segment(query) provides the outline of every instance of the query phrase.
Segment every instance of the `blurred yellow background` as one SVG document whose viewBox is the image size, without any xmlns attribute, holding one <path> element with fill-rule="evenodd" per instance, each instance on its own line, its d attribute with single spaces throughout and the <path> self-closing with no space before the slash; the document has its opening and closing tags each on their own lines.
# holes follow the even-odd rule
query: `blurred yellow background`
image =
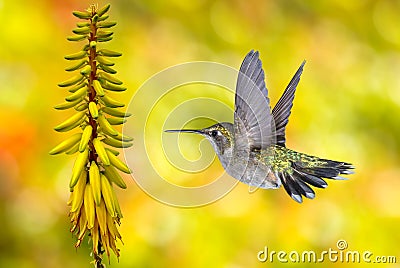
<svg viewBox="0 0 400 268">
<path fill-rule="evenodd" d="M 121 227 L 124 245 L 120 244 L 121 259 L 111 258 L 111 267 L 289 267 L 290 263 L 260 263 L 256 254 L 263 249 L 292 251 L 337 249 L 336 243 L 340 238 L 347 241 L 349 250 L 370 251 L 375 255 L 394 255 L 400 263 L 399 231 L 400 217 L 400 77 L 400 60 L 399 1 L 264 1 L 260 0 L 240 1 L 124 1 L 111 1 L 110 20 L 118 22 L 114 36 L 108 47 L 124 53 L 116 62 L 118 77 L 130 89 L 118 98 L 128 101 L 146 79 L 165 68 L 188 61 L 214 61 L 238 68 L 243 58 L 250 49 L 260 50 L 266 75 L 266 81 L 272 104 L 276 102 L 288 82 L 303 59 L 307 62 L 296 96 L 287 131 L 287 146 L 296 150 L 332 159 L 351 162 L 357 169 L 348 181 L 329 182 L 328 190 L 316 190 L 316 199 L 299 205 L 291 200 L 282 189 L 249 194 L 247 186 L 241 184 L 221 200 L 203 207 L 186 209 L 167 206 L 146 195 L 130 177 L 125 177 L 129 188 L 118 193 L 124 216 Z M 70 12 L 87 8 L 92 1 L 20 1 L 0 0 L 0 16 L 2 23 L 0 38 L 0 267 L 90 267 L 89 245 L 85 241 L 77 251 L 73 246 L 75 239 L 69 232 L 67 199 L 69 192 L 68 185 L 74 156 L 49 156 L 48 151 L 65 137 L 52 128 L 67 117 L 70 112 L 60 112 L 51 108 L 62 101 L 67 92 L 56 85 L 70 76 L 63 69 L 69 65 L 62 57 L 77 51 L 82 46 L 66 41 L 77 21 Z M 129 120 L 135 124 L 135 118 L 144 116 L 139 108 Z M 325 261 L 324 267 L 338 267 L 342 263 Z M 147 174 L 139 165 L 133 168 L 135 173 Z M 223 168 L 216 162 L 213 171 L 220 174 Z M 136 138 L 144 134 L 137 130 Z M 147 155 L 135 155 L 139 160 Z M 200 142 L 198 136 L 191 141 Z M 130 150 L 135 153 L 135 144 Z"/>
</svg>

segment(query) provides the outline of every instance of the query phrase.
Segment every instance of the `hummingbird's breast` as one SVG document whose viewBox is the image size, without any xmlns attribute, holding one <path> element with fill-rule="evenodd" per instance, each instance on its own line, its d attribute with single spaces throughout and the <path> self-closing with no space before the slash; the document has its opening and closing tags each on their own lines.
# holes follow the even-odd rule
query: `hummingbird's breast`
<svg viewBox="0 0 400 268">
<path fill-rule="evenodd" d="M 259 188 L 270 189 L 274 189 L 279 188 L 281 184 L 280 180 L 276 177 L 271 169 L 271 167 L 267 162 L 259 161 L 260 157 L 259 158 L 260 151 L 249 152 L 241 152 L 233 151 L 231 157 L 227 158 L 221 162 L 227 173 L 236 179 L 246 184 Z"/>
</svg>

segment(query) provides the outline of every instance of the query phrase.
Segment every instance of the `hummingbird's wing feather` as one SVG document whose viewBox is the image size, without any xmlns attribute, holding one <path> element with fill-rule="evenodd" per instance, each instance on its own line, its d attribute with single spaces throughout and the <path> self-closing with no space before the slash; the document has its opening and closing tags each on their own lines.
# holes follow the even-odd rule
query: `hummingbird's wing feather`
<svg viewBox="0 0 400 268">
<path fill-rule="evenodd" d="M 268 91 L 265 85 L 265 77 L 258 51 L 251 50 L 244 59 L 240 68 L 236 88 L 234 122 L 235 144 L 237 150 L 249 151 L 253 149 L 258 149 L 265 148 L 273 143 L 274 135 L 274 128 L 273 119 L 270 112 L 270 102 L 268 96 Z"/>
<path fill-rule="evenodd" d="M 296 88 L 300 80 L 300 77 L 302 73 L 305 62 L 304 60 L 303 62 L 289 83 L 281 97 L 275 106 L 272 111 L 272 115 L 274 119 L 275 123 L 276 133 L 276 140 L 277 144 L 281 146 L 285 146 L 285 130 L 291 111 L 295 94 Z"/>
</svg>

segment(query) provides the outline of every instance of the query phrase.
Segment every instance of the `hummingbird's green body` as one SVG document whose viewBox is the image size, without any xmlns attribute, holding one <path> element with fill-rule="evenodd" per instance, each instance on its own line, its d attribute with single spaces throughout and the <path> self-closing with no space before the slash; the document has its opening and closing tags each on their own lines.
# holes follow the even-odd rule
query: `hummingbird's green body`
<svg viewBox="0 0 400 268">
<path fill-rule="evenodd" d="M 268 189 L 275 189 L 283 185 L 288 194 L 297 202 L 302 202 L 302 196 L 312 199 L 316 196 L 310 185 L 324 189 L 327 185 L 323 178 L 334 179 L 344 179 L 340 174 L 352 174 L 353 166 L 349 163 L 324 159 L 302 153 L 286 148 L 285 130 L 291 110 L 295 91 L 301 75 L 305 61 L 301 65 L 272 111 L 270 112 L 268 93 L 264 80 L 264 74 L 258 52 L 250 51 L 245 58 L 241 66 L 237 83 L 235 101 L 234 124 L 226 122 L 216 124 L 207 128 L 198 130 L 167 130 L 167 132 L 185 132 L 201 134 L 209 140 L 226 172 L 237 180 L 254 187 Z"/>
<path fill-rule="evenodd" d="M 274 172 L 285 172 L 291 175 L 293 172 L 292 163 L 301 163 L 305 168 L 309 168 L 322 167 L 327 165 L 327 162 L 317 157 L 294 151 L 285 147 L 276 145 L 262 151 L 257 155 L 257 159 L 261 162 L 271 167 Z"/>
</svg>

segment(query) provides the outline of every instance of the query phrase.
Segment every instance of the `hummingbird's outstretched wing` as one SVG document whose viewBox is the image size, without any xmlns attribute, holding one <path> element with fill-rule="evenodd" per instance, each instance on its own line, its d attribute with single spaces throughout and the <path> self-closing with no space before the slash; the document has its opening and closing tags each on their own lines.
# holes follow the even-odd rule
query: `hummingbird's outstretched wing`
<svg viewBox="0 0 400 268">
<path fill-rule="evenodd" d="M 285 147 L 285 128 L 288 122 L 289 117 L 291 113 L 291 109 L 293 105 L 293 102 L 295 94 L 296 88 L 300 80 L 300 77 L 302 73 L 305 64 L 304 60 L 300 66 L 295 74 L 289 83 L 281 97 L 275 106 L 272 111 L 272 115 L 274 119 L 275 123 L 276 135 L 276 141 L 278 145 Z"/>
<path fill-rule="evenodd" d="M 264 82 L 265 77 L 258 51 L 251 50 L 244 59 L 240 68 L 236 87 L 234 120 L 235 144 L 237 150 L 249 151 L 255 149 L 265 148 L 273 144 L 274 134 L 274 125 L 270 110 L 270 101 L 268 97 L 268 91 Z"/>
</svg>

